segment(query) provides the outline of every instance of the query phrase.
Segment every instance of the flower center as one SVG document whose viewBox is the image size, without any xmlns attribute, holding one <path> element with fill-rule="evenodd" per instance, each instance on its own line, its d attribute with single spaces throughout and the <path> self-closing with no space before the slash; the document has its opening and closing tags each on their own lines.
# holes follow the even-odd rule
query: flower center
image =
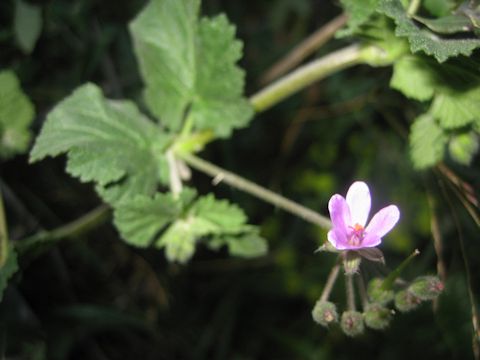
<svg viewBox="0 0 480 360">
<path fill-rule="evenodd" d="M 357 223 L 353 226 L 349 226 L 352 230 L 348 241 L 351 246 L 360 246 L 366 234 L 363 226 Z"/>
</svg>

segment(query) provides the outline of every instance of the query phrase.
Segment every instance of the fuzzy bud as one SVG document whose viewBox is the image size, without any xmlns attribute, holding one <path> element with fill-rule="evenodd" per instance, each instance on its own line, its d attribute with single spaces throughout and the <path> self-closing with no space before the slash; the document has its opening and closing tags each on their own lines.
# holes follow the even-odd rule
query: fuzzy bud
<svg viewBox="0 0 480 360">
<path fill-rule="evenodd" d="M 417 297 L 423 301 L 436 299 L 444 289 L 444 285 L 437 276 L 423 276 L 415 279 L 409 287 L 409 291 Z"/>
<path fill-rule="evenodd" d="M 401 290 L 396 294 L 395 299 L 395 305 L 398 310 L 405 313 L 410 311 L 416 308 L 421 303 L 421 299 L 416 296 L 409 291 L 407 290 Z"/>
<path fill-rule="evenodd" d="M 378 303 L 373 303 L 368 305 L 363 315 L 366 326 L 370 328 L 378 330 L 382 330 L 386 328 L 389 324 L 393 314 L 393 310 L 391 310 Z"/>
<path fill-rule="evenodd" d="M 391 290 L 384 290 L 382 287 L 384 279 L 379 278 L 374 278 L 369 282 L 367 291 L 368 295 L 372 302 L 378 303 L 384 305 L 393 300 L 394 296 L 394 292 Z"/>
<path fill-rule="evenodd" d="M 342 314 L 341 321 L 341 327 L 344 333 L 348 336 L 353 337 L 362 334 L 364 331 L 364 323 L 363 316 L 360 312 L 354 311 L 346 311 Z"/>
<path fill-rule="evenodd" d="M 315 305 L 312 311 L 312 316 L 314 321 L 319 324 L 326 327 L 330 324 L 338 321 L 338 315 L 335 304 L 331 302 L 318 300 Z"/>
<path fill-rule="evenodd" d="M 355 251 L 347 251 L 344 255 L 343 263 L 346 276 L 347 275 L 352 275 L 358 273 L 359 268 L 361 261 L 361 256 Z"/>
</svg>

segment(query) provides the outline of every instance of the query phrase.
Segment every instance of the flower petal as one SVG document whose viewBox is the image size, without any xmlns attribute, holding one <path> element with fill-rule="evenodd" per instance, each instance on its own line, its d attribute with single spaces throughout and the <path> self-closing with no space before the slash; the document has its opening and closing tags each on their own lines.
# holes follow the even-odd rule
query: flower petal
<svg viewBox="0 0 480 360">
<path fill-rule="evenodd" d="M 350 211 L 345 199 L 342 195 L 335 194 L 330 198 L 328 206 L 332 223 L 334 228 L 338 228 L 347 234 L 348 227 L 351 223 L 350 216 Z"/>
<path fill-rule="evenodd" d="M 358 224 L 362 226 L 365 226 L 370 211 L 371 203 L 371 198 L 369 189 L 366 183 L 359 181 L 352 183 L 349 189 L 346 196 L 346 201 L 350 210 L 351 218 L 351 225 Z"/>
<path fill-rule="evenodd" d="M 373 238 L 381 238 L 391 230 L 395 225 L 398 221 L 400 216 L 400 212 L 397 206 L 393 205 L 389 205 L 376 213 L 373 217 L 368 225 L 365 230 L 366 234 L 364 241 L 364 244 L 368 243 L 373 242 Z"/>
<path fill-rule="evenodd" d="M 337 228 L 330 229 L 327 235 L 328 241 L 338 250 L 343 250 L 350 249 L 350 247 L 347 242 L 346 234 L 340 233 L 335 229 Z"/>
<path fill-rule="evenodd" d="M 372 248 L 380 244 L 381 242 L 381 237 L 374 234 L 369 234 L 367 233 L 361 244 L 360 248 Z"/>
</svg>

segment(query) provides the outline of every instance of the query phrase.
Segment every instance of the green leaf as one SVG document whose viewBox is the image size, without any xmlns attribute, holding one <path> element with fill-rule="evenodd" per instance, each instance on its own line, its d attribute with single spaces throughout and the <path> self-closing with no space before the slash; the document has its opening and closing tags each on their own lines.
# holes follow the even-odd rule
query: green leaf
<svg viewBox="0 0 480 360">
<path fill-rule="evenodd" d="M 445 146 L 447 141 L 446 137 L 443 131 L 435 121 L 435 120 L 429 113 L 419 116 L 413 123 L 410 134 L 410 155 L 415 168 L 419 169 L 423 169 L 434 165 L 443 159 Z"/>
<path fill-rule="evenodd" d="M 204 221 L 210 224 L 211 234 L 236 234 L 246 230 L 246 225 L 247 218 L 243 211 L 239 207 L 234 204 L 232 204 L 225 200 L 216 200 L 213 195 L 209 194 L 200 198 L 192 207 L 193 213 Z"/>
<path fill-rule="evenodd" d="M 224 241 L 226 242 L 230 254 L 235 256 L 247 258 L 262 256 L 266 254 L 268 250 L 268 245 L 265 239 L 260 236 L 254 232 L 248 233 L 242 236 L 234 237 L 226 237 Z"/>
<path fill-rule="evenodd" d="M 397 27 L 395 32 L 397 36 L 407 37 L 410 44 L 411 51 L 415 53 L 419 51 L 423 51 L 428 55 L 433 55 L 438 62 L 444 62 L 449 58 L 454 56 L 463 55 L 467 56 L 471 55 L 472 51 L 480 46 L 480 39 L 473 37 L 457 37 L 453 38 L 445 37 L 433 32 L 427 28 L 422 28 L 416 25 L 414 21 L 408 16 L 400 1 L 401 0 L 381 0 L 379 6 L 379 10 L 395 21 Z"/>
<path fill-rule="evenodd" d="M 459 14 L 455 15 L 450 15 L 438 18 L 432 19 L 416 16 L 413 18 L 426 26 L 434 32 L 441 34 L 453 34 L 461 32 L 470 32 L 473 30 L 473 26 L 469 18 L 464 15 Z"/>
<path fill-rule="evenodd" d="M 56 156 L 62 153 L 68 153 L 67 172 L 85 182 L 95 180 L 99 194 L 109 203 L 115 203 L 137 194 L 153 194 L 159 179 L 159 165 L 162 154 L 160 150 L 167 141 L 167 137 L 151 122 L 142 115 L 134 104 L 128 101 L 115 101 L 105 99 L 100 89 L 92 84 L 85 84 L 60 103 L 50 112 L 30 154 L 30 161 L 35 162 L 47 156 Z"/>
<path fill-rule="evenodd" d="M 341 4 L 348 16 L 347 29 L 345 29 L 340 32 L 340 36 L 347 35 L 354 33 L 364 24 L 365 24 L 376 11 L 376 9 L 380 0 L 340 0 Z"/>
<path fill-rule="evenodd" d="M 28 128 L 32 121 L 34 116 L 34 109 L 33 105 L 27 96 L 22 91 L 18 80 L 15 74 L 10 71 L 2 71 L 0 74 L 0 157 L 4 158 L 8 158 L 16 154 L 25 152 L 28 148 L 31 134 Z"/>
<path fill-rule="evenodd" d="M 436 95 L 430 110 L 431 114 L 438 118 L 442 127 L 446 129 L 458 128 L 467 125 L 480 117 L 479 109 L 480 99 L 480 83 L 478 86 L 463 92 L 456 92 L 454 91 L 442 93 Z"/>
<path fill-rule="evenodd" d="M 31 54 L 40 35 L 42 27 L 42 19 L 41 10 L 39 6 L 28 3 L 21 0 L 16 0 L 15 3 L 14 31 L 18 44 L 25 54 Z"/>
<path fill-rule="evenodd" d="M 223 15 L 198 21 L 197 16 L 199 4 L 197 0 L 152 0 L 144 10 L 131 24 L 131 30 L 141 71 L 146 84 L 145 97 L 150 110 L 167 126 L 177 132 L 186 120 L 191 121 L 195 130 L 213 130 L 217 136 L 228 137 L 233 129 L 245 126 L 253 115 L 253 111 L 247 101 L 242 97 L 244 82 L 244 72 L 235 65 L 241 55 L 242 43 L 234 38 L 235 29 Z"/>
<path fill-rule="evenodd" d="M 128 244 L 143 247 L 154 245 L 159 248 L 165 248 L 166 256 L 169 261 L 186 262 L 193 256 L 196 244 L 203 237 L 215 236 L 213 241 L 220 239 L 218 246 L 211 246 L 212 249 L 217 249 L 221 246 L 226 244 L 233 254 L 246 257 L 264 254 L 266 247 L 265 241 L 258 236 L 254 227 L 246 224 L 247 218 L 239 207 L 224 200 L 217 200 L 211 195 L 200 197 L 194 201 L 195 192 L 187 188 L 182 191 L 179 198 L 175 199 L 171 194 L 158 194 L 154 197 L 140 196 L 117 205 L 114 212 L 114 221 L 122 236 Z"/>
<path fill-rule="evenodd" d="M 9 279 L 18 271 L 18 267 L 17 258 L 16 254 L 12 247 L 10 246 L 6 262 L 0 269 L 0 303 L 2 300 L 3 294 L 8 284 Z"/>
<path fill-rule="evenodd" d="M 182 213 L 182 202 L 178 201 L 170 194 L 157 193 L 153 198 L 143 195 L 138 195 L 134 198 L 117 205 L 114 210 L 114 222 L 121 234 L 123 239 L 128 243 L 140 247 L 146 247 L 150 245 L 155 241 L 161 230 L 165 228 L 167 224 L 175 220 Z"/>
<path fill-rule="evenodd" d="M 453 0 L 424 0 L 422 3 L 423 7 L 429 11 L 433 16 L 440 17 L 444 16 L 449 15 L 456 6 L 457 5 L 457 1 Z"/>
<path fill-rule="evenodd" d="M 472 131 L 468 132 L 455 135 L 450 139 L 449 146 L 449 151 L 451 158 L 461 164 L 468 166 L 471 162 L 473 158 L 478 151 L 479 147 L 479 141 L 478 136 L 475 132 Z"/>
<path fill-rule="evenodd" d="M 390 82 L 391 87 L 400 91 L 407 97 L 421 101 L 423 101 L 431 99 L 434 93 L 437 79 L 434 73 L 432 72 L 427 63 L 420 58 L 415 56 L 405 56 L 394 63 L 393 70 L 393 75 Z"/>
</svg>

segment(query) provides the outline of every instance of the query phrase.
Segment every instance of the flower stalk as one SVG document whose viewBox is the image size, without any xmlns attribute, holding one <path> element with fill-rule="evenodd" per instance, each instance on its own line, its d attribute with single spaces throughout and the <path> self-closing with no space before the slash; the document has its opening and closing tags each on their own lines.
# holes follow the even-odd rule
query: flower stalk
<svg viewBox="0 0 480 360">
<path fill-rule="evenodd" d="M 328 276 L 327 281 L 324 288 L 320 298 L 320 302 L 324 302 L 328 300 L 331 292 L 338 276 L 340 268 L 340 264 L 337 260 L 337 262 L 331 270 Z"/>
<path fill-rule="evenodd" d="M 273 205 L 291 213 L 311 223 L 326 229 L 330 229 L 331 225 L 329 219 L 318 213 L 306 207 L 273 192 L 233 173 L 219 167 L 194 155 L 182 153 L 176 154 L 192 167 L 214 178 L 216 183 L 223 182 L 252 195 Z"/>
</svg>

